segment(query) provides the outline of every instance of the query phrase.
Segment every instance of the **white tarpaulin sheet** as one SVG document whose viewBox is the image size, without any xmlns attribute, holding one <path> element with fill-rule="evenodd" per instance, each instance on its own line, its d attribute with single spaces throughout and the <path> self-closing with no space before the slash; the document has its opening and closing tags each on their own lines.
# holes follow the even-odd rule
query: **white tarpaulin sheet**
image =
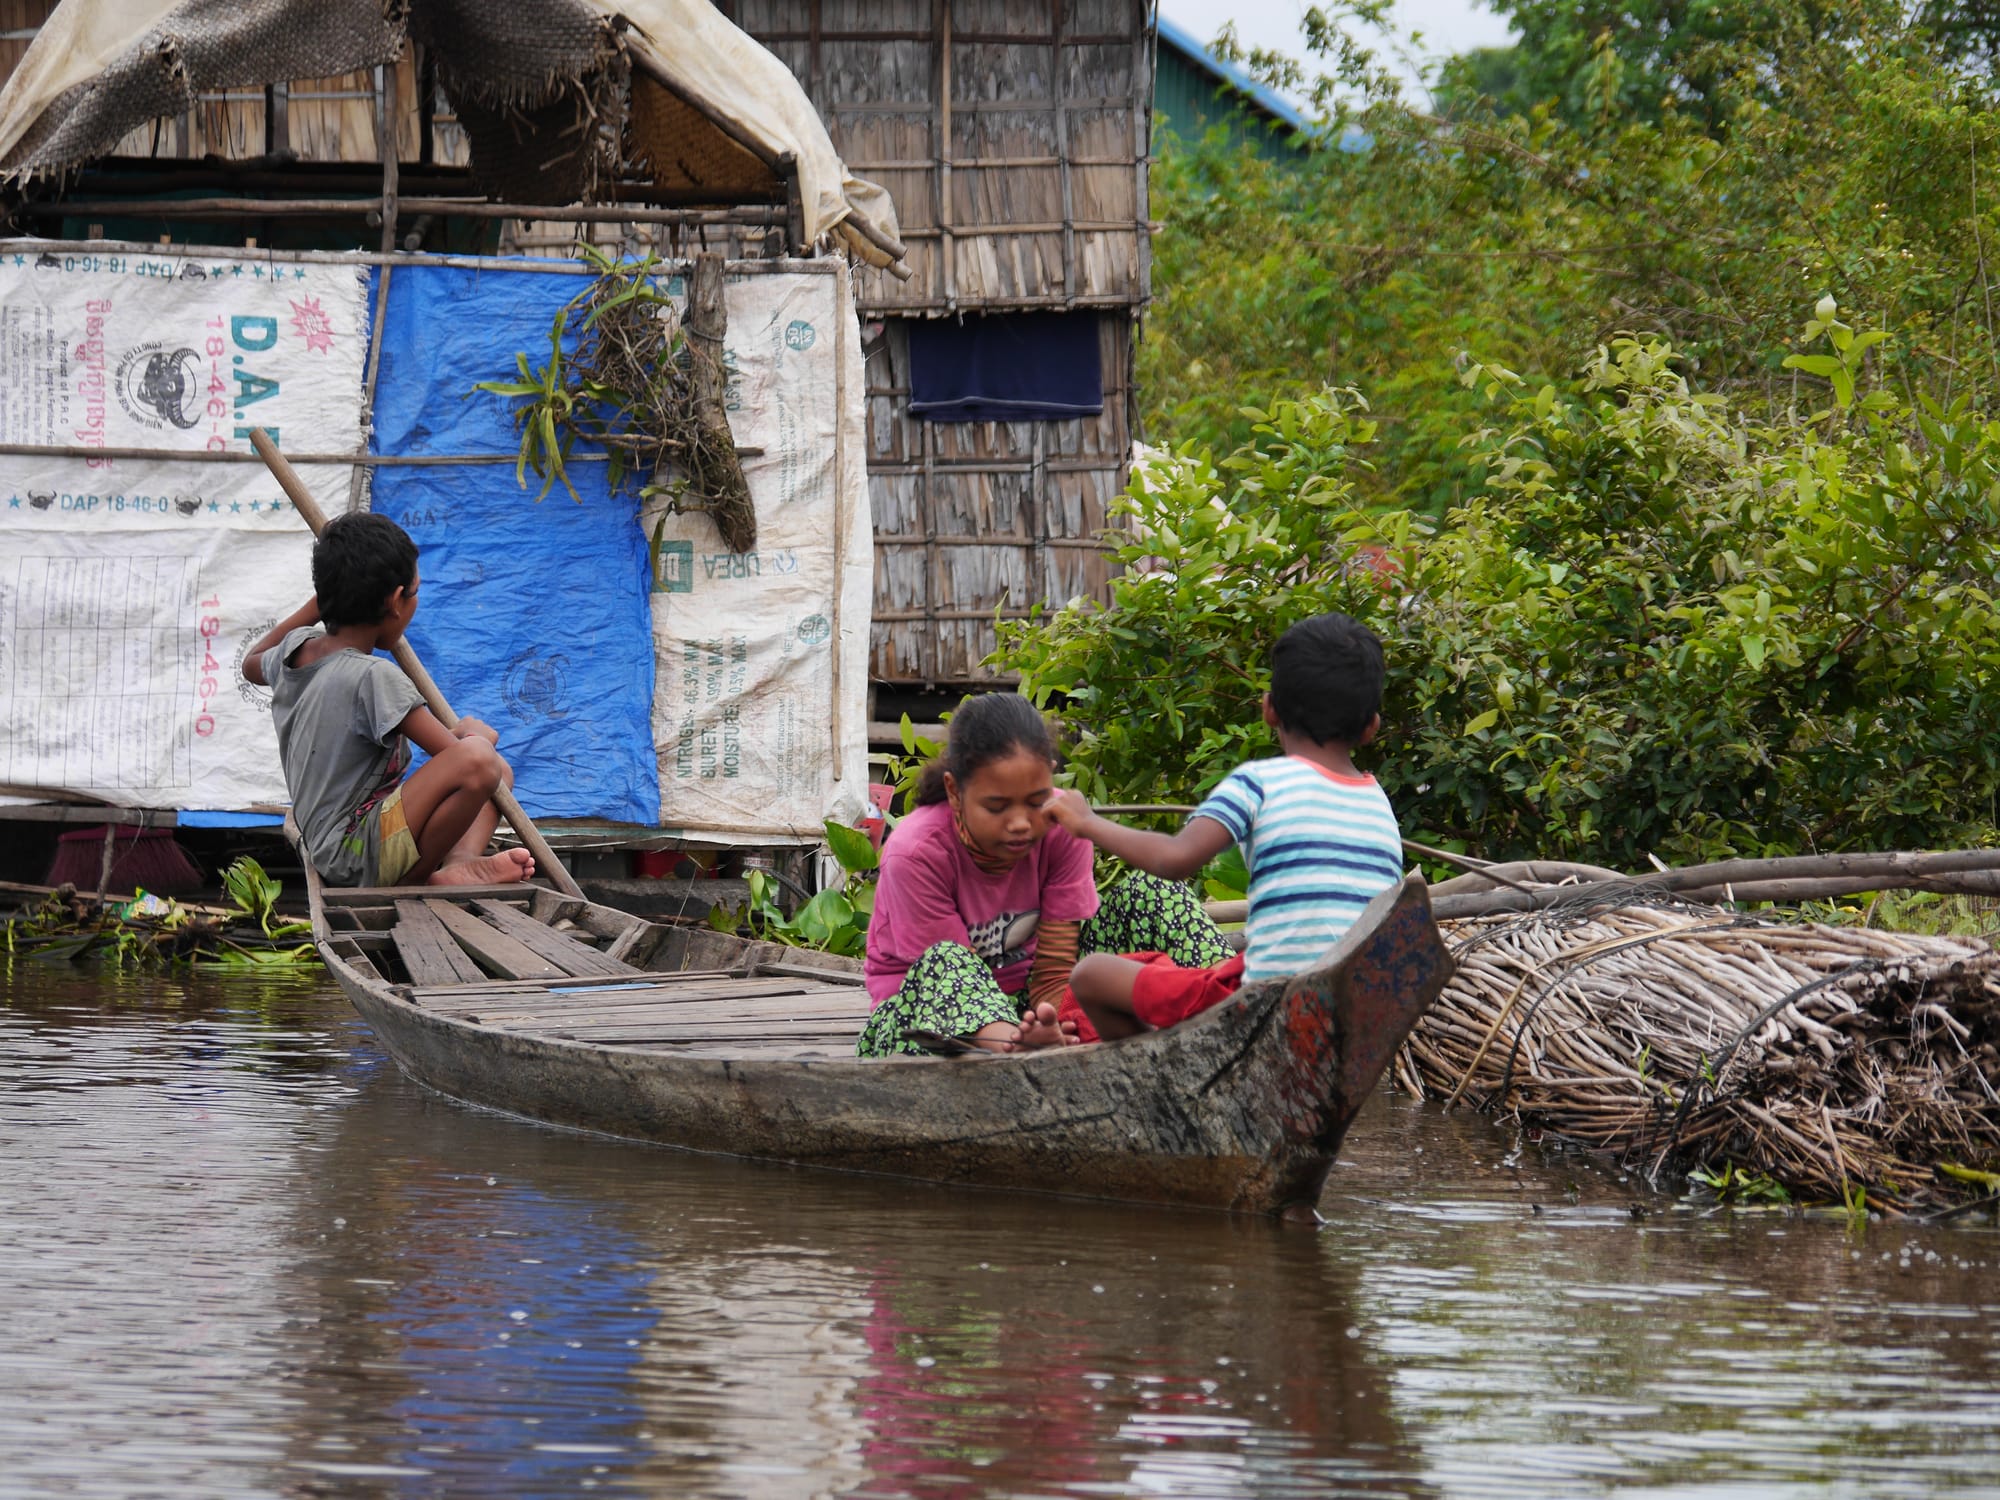
<svg viewBox="0 0 2000 1500">
<path fill-rule="evenodd" d="M 249 452 L 248 427 L 266 426 L 293 452 L 352 452 L 357 444 L 367 325 L 365 267 L 134 254 L 111 247 L 55 246 L 0 256 L 0 442 L 81 449 L 83 457 L 0 456 L 0 791 L 73 791 L 122 805 L 225 810 L 286 800 L 266 694 L 240 682 L 238 652 L 310 593 L 310 534 L 263 465 L 107 457 L 87 450 L 127 448 Z M 349 468 L 317 466 L 303 476 L 328 510 L 345 509 Z"/>
<path fill-rule="evenodd" d="M 653 714 L 664 826 L 691 838 L 724 842 L 820 837 L 823 818 L 854 822 L 866 806 L 866 647 L 872 595 L 872 540 L 863 441 L 859 331 L 844 273 L 731 276 L 726 284 L 729 421 L 743 460 L 759 528 L 755 552 L 729 553 L 706 516 L 666 516 L 654 565 L 652 600 L 657 667 Z M 662 513 L 657 505 L 643 516 L 650 537 Z"/>
</svg>

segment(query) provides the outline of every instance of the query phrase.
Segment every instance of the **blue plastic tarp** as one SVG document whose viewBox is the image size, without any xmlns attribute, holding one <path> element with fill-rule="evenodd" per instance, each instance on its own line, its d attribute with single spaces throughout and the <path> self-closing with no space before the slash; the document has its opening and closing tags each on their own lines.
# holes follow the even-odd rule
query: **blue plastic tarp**
<svg viewBox="0 0 2000 1500">
<path fill-rule="evenodd" d="M 537 504 L 538 480 L 522 490 L 511 463 L 376 468 L 373 508 L 404 526 L 420 546 L 420 606 L 408 638 L 456 711 L 492 724 L 516 775 L 515 792 L 530 815 L 657 823 L 661 796 L 651 727 L 654 675 L 647 552 L 634 495 L 610 496 L 603 462 L 579 462 L 570 470 L 581 504 L 559 485 Z M 374 452 L 387 455 L 515 455 L 519 447 L 510 400 L 472 389 L 480 381 L 515 379 L 517 350 L 539 366 L 549 360 L 549 332 L 558 310 L 586 284 L 580 277 L 527 270 L 398 265 L 391 279 L 374 420 Z"/>
</svg>

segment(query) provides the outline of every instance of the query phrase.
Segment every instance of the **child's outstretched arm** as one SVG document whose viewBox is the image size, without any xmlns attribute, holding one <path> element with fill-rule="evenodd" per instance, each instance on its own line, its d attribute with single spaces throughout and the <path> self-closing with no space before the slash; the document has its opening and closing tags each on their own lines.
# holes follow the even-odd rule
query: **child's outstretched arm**
<svg viewBox="0 0 2000 1500">
<path fill-rule="evenodd" d="M 1187 879 L 1196 873 L 1210 860 L 1234 841 L 1223 825 L 1207 817 L 1194 817 L 1179 833 L 1171 834 L 1127 828 L 1094 812 L 1080 793 L 1063 788 L 1043 807 L 1046 814 L 1071 832 L 1138 869 L 1169 879 Z"/>
<path fill-rule="evenodd" d="M 254 685 L 267 686 L 262 666 L 262 657 L 293 630 L 320 622 L 320 612 L 315 594 L 302 606 L 277 624 L 250 648 L 243 661 L 241 670 L 244 678 Z"/>
</svg>

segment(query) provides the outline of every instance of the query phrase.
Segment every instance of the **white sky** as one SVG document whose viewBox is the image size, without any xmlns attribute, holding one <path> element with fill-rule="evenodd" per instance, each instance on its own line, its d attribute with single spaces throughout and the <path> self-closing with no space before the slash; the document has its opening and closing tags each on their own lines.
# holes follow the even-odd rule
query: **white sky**
<svg viewBox="0 0 2000 1500">
<path fill-rule="evenodd" d="M 1204 42 L 1211 41 L 1226 22 L 1235 21 L 1238 38 L 1244 45 L 1277 48 L 1301 57 L 1305 54 L 1298 23 L 1306 0 L 1160 0 L 1160 12 Z M 1402 32 L 1420 31 L 1424 53 L 1437 56 L 1484 46 L 1504 45 L 1511 36 L 1505 20 L 1474 0 L 1397 0 L 1393 9 Z"/>
</svg>

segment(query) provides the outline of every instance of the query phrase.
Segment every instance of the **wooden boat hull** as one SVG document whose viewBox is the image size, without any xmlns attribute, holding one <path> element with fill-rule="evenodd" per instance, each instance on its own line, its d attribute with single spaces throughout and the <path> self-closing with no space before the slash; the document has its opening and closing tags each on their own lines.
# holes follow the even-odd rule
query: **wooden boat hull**
<svg viewBox="0 0 2000 1500">
<path fill-rule="evenodd" d="M 1113 1043 L 1016 1055 L 862 1060 L 830 1050 L 774 1056 L 769 1048 L 618 1046 L 508 1030 L 438 1013 L 321 942 L 332 973 L 384 1046 L 411 1078 L 455 1098 L 552 1124 L 693 1150 L 934 1181 L 1264 1213 L 1311 1208 L 1349 1125 L 1409 1030 L 1449 976 L 1452 965 L 1432 922 L 1424 883 L 1413 878 L 1378 900 L 1322 971 L 1255 988 L 1183 1025 Z M 703 933 L 681 943 L 680 968 L 708 968 L 718 943 L 754 946 Z"/>
</svg>

